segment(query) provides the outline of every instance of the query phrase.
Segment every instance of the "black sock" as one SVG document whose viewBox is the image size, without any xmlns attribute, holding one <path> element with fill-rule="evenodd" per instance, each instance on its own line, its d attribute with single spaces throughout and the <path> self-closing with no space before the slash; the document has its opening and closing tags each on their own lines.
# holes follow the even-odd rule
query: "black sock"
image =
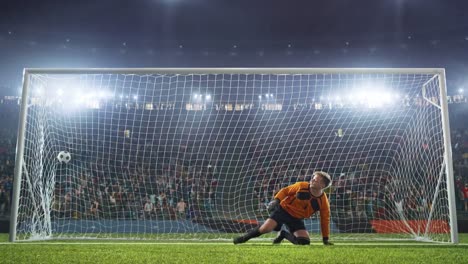
<svg viewBox="0 0 468 264">
<path fill-rule="evenodd" d="M 294 235 L 289 232 L 285 230 L 283 230 L 281 231 L 283 236 L 289 241 L 293 244 L 297 244 L 297 239 Z"/>
<path fill-rule="evenodd" d="M 246 234 L 244 236 L 245 239 L 248 240 L 252 238 L 258 237 L 258 236 L 262 235 L 259 230 L 259 227 L 258 227 L 256 228 L 255 228 L 250 231 Z"/>
</svg>

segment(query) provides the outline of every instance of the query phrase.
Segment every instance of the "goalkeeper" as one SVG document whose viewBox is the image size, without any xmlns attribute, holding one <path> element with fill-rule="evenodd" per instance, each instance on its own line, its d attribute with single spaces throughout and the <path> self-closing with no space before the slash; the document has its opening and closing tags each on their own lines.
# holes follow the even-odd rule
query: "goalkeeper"
<svg viewBox="0 0 468 264">
<path fill-rule="evenodd" d="M 279 231 L 278 236 L 274 239 L 273 244 L 279 244 L 284 238 L 297 245 L 310 245 L 310 241 L 309 234 L 305 228 L 304 219 L 309 217 L 320 210 L 320 220 L 322 237 L 324 245 L 334 245 L 329 241 L 330 225 L 330 209 L 327 195 L 322 191 L 331 185 L 331 176 L 325 172 L 317 171 L 309 182 L 298 182 L 282 189 L 275 195 L 274 199 L 269 205 L 270 217 L 259 227 L 255 228 L 242 236 L 234 238 L 234 244 L 246 243 L 249 239 L 257 237 L 274 230 Z M 289 232 L 281 228 L 284 224 L 289 230 Z"/>
</svg>

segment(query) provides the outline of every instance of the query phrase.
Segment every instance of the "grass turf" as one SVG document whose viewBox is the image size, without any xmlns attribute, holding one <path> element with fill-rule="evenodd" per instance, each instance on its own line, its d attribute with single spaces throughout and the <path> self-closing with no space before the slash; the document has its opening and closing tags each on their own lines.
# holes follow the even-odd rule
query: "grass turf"
<svg viewBox="0 0 468 264">
<path fill-rule="evenodd" d="M 28 243 L 0 243 L 0 263 L 146 263 L 286 263 L 394 263 L 468 263 L 468 234 L 460 234 L 460 245 L 425 243 L 411 243 L 404 241 L 399 244 L 395 242 L 388 243 L 370 242 L 336 242 L 335 246 L 326 247 L 318 243 L 314 243 L 310 246 L 296 246 L 286 243 L 274 246 L 266 242 L 251 241 L 241 245 L 234 245 L 228 242 L 206 243 L 189 242 L 179 243 L 162 243 L 147 241 L 111 241 L 107 240 L 63 241 L 51 241 Z M 7 242 L 7 234 L 0 234 L 0 242 Z"/>
</svg>

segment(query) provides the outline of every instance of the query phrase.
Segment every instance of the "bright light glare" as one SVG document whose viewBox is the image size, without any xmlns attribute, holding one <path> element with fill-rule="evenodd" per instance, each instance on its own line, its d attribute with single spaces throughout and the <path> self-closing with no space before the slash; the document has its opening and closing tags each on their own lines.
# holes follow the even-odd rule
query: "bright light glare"
<svg viewBox="0 0 468 264">
<path fill-rule="evenodd" d="M 394 94 L 390 91 L 385 91 L 385 89 L 374 89 L 370 90 L 362 90 L 356 93 L 356 95 L 349 95 L 348 98 L 354 103 L 356 98 L 360 104 L 364 105 L 370 108 L 375 108 L 382 107 L 385 105 L 390 105 L 395 103 L 400 98 L 400 94 Z"/>
<path fill-rule="evenodd" d="M 35 92 L 36 95 L 41 95 L 43 92 L 44 91 L 40 88 L 36 88 L 34 92 Z"/>
<path fill-rule="evenodd" d="M 371 92 L 366 95 L 365 100 L 368 107 L 372 108 L 376 108 L 393 103 L 393 99 L 391 94 L 388 92 L 383 93 L 379 92 Z"/>
<path fill-rule="evenodd" d="M 464 90 L 465 89 L 459 88 L 461 89 L 458 89 L 459 94 L 463 94 Z"/>
<path fill-rule="evenodd" d="M 205 97 L 206 100 L 211 100 L 211 95 L 207 94 Z"/>
<path fill-rule="evenodd" d="M 386 103 L 390 103 L 392 102 L 392 98 L 391 93 L 390 95 L 387 91 L 386 93 L 383 93 L 381 98 L 379 99 L 383 102 Z"/>
<path fill-rule="evenodd" d="M 85 102 L 86 101 L 86 97 L 84 93 L 81 90 L 77 89 L 76 91 L 75 89 L 74 96 L 75 100 L 74 103 L 77 104 L 81 104 Z"/>
<path fill-rule="evenodd" d="M 364 92 L 359 92 L 357 96 L 360 101 L 362 101 L 367 100 L 365 99 L 369 96 Z"/>
</svg>

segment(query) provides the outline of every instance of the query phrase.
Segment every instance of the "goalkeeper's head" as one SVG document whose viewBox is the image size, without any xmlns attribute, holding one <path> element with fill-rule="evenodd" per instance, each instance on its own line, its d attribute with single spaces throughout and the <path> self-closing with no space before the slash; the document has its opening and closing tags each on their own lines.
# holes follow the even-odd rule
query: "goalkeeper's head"
<svg viewBox="0 0 468 264">
<path fill-rule="evenodd" d="M 321 171 L 315 171 L 311 180 L 311 184 L 314 186 L 319 184 L 321 189 L 325 189 L 331 186 L 332 182 L 331 177 L 328 173 Z"/>
</svg>

